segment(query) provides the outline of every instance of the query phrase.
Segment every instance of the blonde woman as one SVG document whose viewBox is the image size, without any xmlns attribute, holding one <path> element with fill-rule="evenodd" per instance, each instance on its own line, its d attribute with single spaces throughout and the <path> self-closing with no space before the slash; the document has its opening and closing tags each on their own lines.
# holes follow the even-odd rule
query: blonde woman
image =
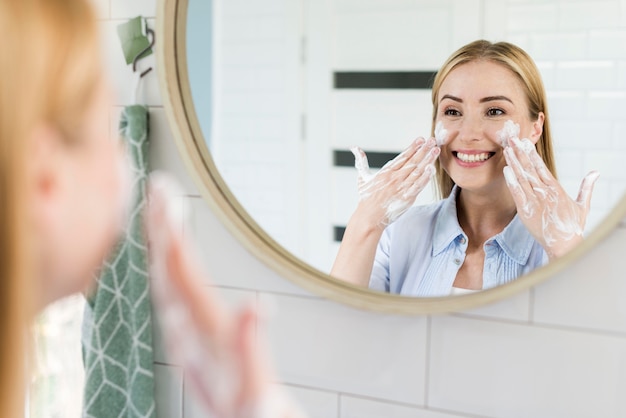
<svg viewBox="0 0 626 418">
<path fill-rule="evenodd" d="M 103 70 L 96 18 L 87 0 L 0 0 L 0 182 L 0 392 L 0 417 L 23 417 L 28 360 L 26 356 L 29 324 L 37 312 L 53 301 L 84 289 L 115 241 L 123 222 L 126 190 L 123 154 L 119 142 L 109 136 L 110 89 Z M 200 284 L 200 273 L 188 255 L 186 244 L 170 230 L 163 227 L 162 256 L 166 270 L 164 274 L 190 311 L 197 330 L 210 340 L 215 350 L 229 353 L 238 366 L 229 368 L 237 373 L 238 388 L 230 416 L 248 412 L 260 402 L 267 406 L 271 375 L 266 357 L 255 352 L 254 311 L 245 311 L 238 316 L 231 315 Z M 293 410 L 274 403 L 275 416 L 293 416 Z M 163 211 L 157 199 L 155 220 Z"/>
<path fill-rule="evenodd" d="M 433 118 L 430 139 L 418 139 L 374 176 L 368 174 L 366 157 L 361 150 L 355 149 L 356 165 L 359 170 L 359 204 L 349 222 L 331 274 L 340 279 L 378 290 L 410 296 L 444 296 L 489 288 L 506 283 L 569 251 L 582 240 L 594 182 L 599 175 L 593 171 L 584 180 L 576 201 L 570 198 L 557 181 L 545 91 L 537 68 L 529 55 L 519 47 L 505 42 L 494 43 L 480 40 L 464 46 L 452 54 L 437 73 L 432 90 Z M 411 207 L 416 197 L 428 183 L 432 175 L 436 175 L 438 191 L 443 199 L 431 205 Z"/>
</svg>

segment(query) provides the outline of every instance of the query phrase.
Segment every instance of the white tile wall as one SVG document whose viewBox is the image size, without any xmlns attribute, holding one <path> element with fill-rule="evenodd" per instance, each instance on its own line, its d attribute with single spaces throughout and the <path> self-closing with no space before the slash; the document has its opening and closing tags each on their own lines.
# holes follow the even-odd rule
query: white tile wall
<svg viewBox="0 0 626 418">
<path fill-rule="evenodd" d="M 490 417 L 522 418 L 587 417 L 618 417 L 626 414 L 626 405 L 620 395 L 626 388 L 626 338 L 582 333 L 535 326 L 506 324 L 480 320 L 444 316 L 433 318 L 431 344 L 431 362 L 429 386 L 429 406 Z"/>
<path fill-rule="evenodd" d="M 626 240 L 626 230 L 622 229 L 617 231 L 607 239 L 604 249 L 594 249 L 592 255 L 595 262 L 591 263 L 580 260 L 571 267 L 579 273 L 574 275 L 569 272 L 562 274 L 543 284 L 535 289 L 534 308 L 534 323 L 563 326 L 580 329 L 597 330 L 626 334 L 626 283 L 621 264 L 614 259 L 621 257 L 619 252 L 607 251 L 607 248 L 620 248 Z M 601 270 L 602 276 L 601 281 L 594 280 L 598 273 L 598 266 L 603 266 Z"/>
<path fill-rule="evenodd" d="M 184 186 L 184 202 L 192 211 L 190 229 L 213 284 L 218 285 L 223 298 L 234 304 L 257 296 L 263 304 L 272 299 L 277 308 L 267 330 L 280 376 L 289 391 L 312 417 L 423 417 L 428 418 L 499 417 L 621 417 L 626 414 L 623 398 L 626 382 L 626 319 L 622 261 L 626 237 L 626 218 L 614 234 L 574 265 L 538 287 L 501 302 L 455 315 L 429 318 L 393 316 L 364 312 L 314 297 L 269 269 L 234 238 L 200 197 L 175 148 L 162 107 L 154 73 L 149 74 L 142 99 L 151 105 L 151 168 L 162 169 L 177 177 Z M 620 52 L 626 18 L 626 2 L 605 2 L 577 1 L 577 11 L 560 16 L 570 2 L 515 1 L 515 13 L 538 7 L 547 14 L 539 17 L 532 31 L 520 24 L 520 33 L 509 32 L 506 16 L 514 13 L 501 2 L 485 0 L 478 2 L 488 16 L 485 36 L 522 40 L 536 58 L 555 74 L 551 99 L 556 132 L 569 138 L 558 145 L 573 152 L 590 152 L 588 137 L 604 147 L 625 151 L 626 126 L 620 108 L 613 109 L 614 119 L 601 124 L 584 123 L 589 114 L 590 89 L 601 94 L 605 89 L 594 82 L 578 89 L 575 80 L 585 74 L 557 74 L 573 61 L 593 60 L 613 63 L 622 91 L 626 86 L 626 55 Z M 130 70 L 121 60 L 115 25 L 141 12 L 154 23 L 155 1 L 96 0 L 105 42 L 106 66 L 120 96 L 119 105 L 127 104 Z M 156 355 L 157 403 L 160 417 L 201 417 L 184 386 L 182 372 L 157 351 Z M 619 172 L 620 157 L 598 156 L 575 163 L 611 167 L 603 177 L 613 178 L 613 183 L 597 187 L 604 199 L 622 195 L 625 183 Z M 336 3 L 347 11 L 356 4 L 370 14 L 384 3 L 400 11 L 414 1 L 343 0 Z M 280 10 L 280 1 L 251 2 L 230 0 L 224 3 L 250 15 Z M 549 32 L 546 21 L 553 19 L 552 5 L 556 4 L 561 32 Z M 270 129 L 282 129 L 278 121 L 257 120 L 259 124 L 273 124 Z M 426 2 L 433 12 L 444 6 L 441 1 Z M 614 26 L 608 30 L 596 27 L 605 18 Z M 119 107 L 111 110 L 114 127 Z M 253 83 L 242 71 L 244 86 Z M 267 72 L 267 80 L 276 79 L 277 74 Z M 441 58 L 434 54 L 433 62 L 439 65 Z"/>
<path fill-rule="evenodd" d="M 307 418 L 338 418 L 339 395 L 331 391 L 323 391 L 290 385 L 278 385 L 307 412 Z"/>
<path fill-rule="evenodd" d="M 468 416 L 455 414 L 429 409 L 418 408 L 405 405 L 384 402 L 344 395 L 345 396 L 341 396 L 340 418 L 378 418 L 382 417 L 391 418 L 463 418 Z"/>
<path fill-rule="evenodd" d="M 157 418 L 183 418 L 183 371 L 178 367 L 161 364 L 154 364 L 155 388 L 155 398 Z"/>
<path fill-rule="evenodd" d="M 260 301 L 271 298 L 276 308 L 276 314 L 267 325 L 269 338 L 274 351 L 279 373 L 284 382 L 346 393 L 350 393 L 420 405 L 424 404 L 424 387 L 426 372 L 426 354 L 427 323 L 426 318 L 400 318 L 392 316 L 374 314 L 337 306 L 329 302 L 286 296 L 270 296 L 261 294 Z M 402 321 L 402 333 L 395 332 L 395 327 Z"/>
<path fill-rule="evenodd" d="M 367 150 L 376 151 L 400 151 L 406 148 L 412 140 L 420 136 L 425 137 L 430 136 L 432 109 L 430 91 L 412 90 L 401 91 L 379 90 L 338 90 L 333 95 L 333 107 L 332 118 L 334 122 L 332 144 L 333 148 L 346 150 L 355 145 Z"/>
</svg>

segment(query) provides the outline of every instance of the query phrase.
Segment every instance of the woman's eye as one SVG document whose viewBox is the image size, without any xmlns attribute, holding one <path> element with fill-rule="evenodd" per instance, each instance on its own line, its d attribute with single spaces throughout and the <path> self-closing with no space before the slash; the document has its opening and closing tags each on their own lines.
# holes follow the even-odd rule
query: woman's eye
<svg viewBox="0 0 626 418">
<path fill-rule="evenodd" d="M 459 111 L 455 109 L 450 109 L 450 108 L 444 110 L 444 115 L 449 116 L 459 116 L 461 115 Z"/>
<path fill-rule="evenodd" d="M 490 116 L 499 116 L 504 115 L 505 112 L 501 109 L 497 108 L 492 108 L 488 110 L 487 113 Z"/>
</svg>

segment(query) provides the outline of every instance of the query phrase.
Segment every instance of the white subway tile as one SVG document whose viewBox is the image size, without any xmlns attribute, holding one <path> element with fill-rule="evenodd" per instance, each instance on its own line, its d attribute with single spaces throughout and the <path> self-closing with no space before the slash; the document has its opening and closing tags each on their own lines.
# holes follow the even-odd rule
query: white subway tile
<svg viewBox="0 0 626 418">
<path fill-rule="evenodd" d="M 622 90 L 615 91 L 607 91 L 603 92 L 597 91 L 593 91 L 589 93 L 588 105 L 588 109 L 587 113 L 589 118 L 595 122 L 602 121 L 607 121 L 620 120 L 616 113 L 626 108 L 626 91 Z"/>
<path fill-rule="evenodd" d="M 484 10 L 482 30 L 482 38 L 492 41 L 504 40 L 507 39 L 509 30 L 508 19 L 508 14 L 509 2 L 503 2 L 499 0 L 483 0 Z"/>
<path fill-rule="evenodd" d="M 557 25 L 559 13 L 558 8 L 558 4 L 554 2 L 540 2 L 530 3 L 528 2 L 516 4 L 516 2 L 509 2 L 507 19 L 508 25 L 508 30 L 513 33 L 518 32 L 553 32 Z"/>
<path fill-rule="evenodd" d="M 603 28 L 611 28 L 619 25 L 621 13 L 619 2 L 615 0 L 601 1 L 592 1 L 589 0 L 585 1 L 570 2 L 562 3 L 558 14 L 559 20 L 559 30 L 564 31 L 573 30 Z"/>
<path fill-rule="evenodd" d="M 165 112 L 162 108 L 153 107 L 149 109 L 149 163 L 150 171 L 164 171 L 175 178 L 180 185 L 184 193 L 194 195 L 199 195 L 198 189 L 191 177 L 190 170 L 185 164 L 179 153 L 178 148 L 174 142 Z"/>
<path fill-rule="evenodd" d="M 530 318 L 530 290 L 525 290 L 506 299 L 482 306 L 468 310 L 462 311 L 458 315 L 465 316 L 470 316 L 518 321 L 524 322 L 528 322 Z M 518 278 L 523 280 L 523 277 Z"/>
<path fill-rule="evenodd" d="M 611 189 L 611 194 L 610 192 L 611 200 L 611 204 L 614 205 L 618 203 L 622 198 L 622 197 L 626 195 L 626 181 L 619 179 L 620 180 L 615 180 L 610 183 Z"/>
<path fill-rule="evenodd" d="M 448 26 L 450 21 L 450 12 L 444 7 L 415 8 L 404 10 L 393 10 L 336 15 L 335 20 L 336 33 L 334 48 L 334 62 L 332 66 L 337 70 L 400 70 L 437 69 L 452 50 L 451 35 L 447 30 L 441 30 Z"/>
<path fill-rule="evenodd" d="M 621 122 L 617 121 L 619 122 L 614 122 L 614 130 L 613 139 L 612 143 L 613 149 L 620 150 L 626 150 L 626 122 Z"/>
<path fill-rule="evenodd" d="M 285 88 L 285 73 L 286 69 L 278 66 L 269 66 L 267 67 L 254 67 L 250 68 L 244 67 L 236 67 L 230 68 L 221 74 L 220 89 L 225 94 L 229 94 L 232 92 L 260 91 L 266 93 L 268 89 L 277 90 Z"/>
<path fill-rule="evenodd" d="M 623 302 L 623 296 L 626 292 L 626 284 L 623 278 L 623 259 L 613 249 L 622 247 L 626 237 L 626 230 L 616 229 L 608 238 L 580 259 L 575 261 L 565 270 L 536 288 L 534 318 L 537 323 L 626 333 L 626 308 Z"/>
<path fill-rule="evenodd" d="M 338 418 L 338 411 L 339 395 L 333 392 L 316 390 L 308 388 L 300 387 L 289 385 L 276 385 L 286 393 L 301 411 L 305 413 L 307 418 Z"/>
<path fill-rule="evenodd" d="M 382 417 L 391 418 L 463 418 L 468 416 L 454 414 L 397 404 L 343 395 L 341 397 L 341 411 L 340 418 L 378 418 Z"/>
<path fill-rule="evenodd" d="M 616 87 L 617 88 L 622 89 L 626 89 L 626 61 L 621 61 L 619 62 L 618 71 L 618 83 Z"/>
<path fill-rule="evenodd" d="M 358 203 L 357 180 L 357 174 L 356 169 L 341 167 L 332 169 L 331 186 L 332 221 L 334 225 L 346 225 L 350 217 L 356 208 Z"/>
<path fill-rule="evenodd" d="M 156 10 L 157 0 L 134 0 L 130 1 L 126 0 L 110 0 L 111 4 L 111 17 L 114 19 L 130 19 L 138 16 L 149 17 L 156 17 Z"/>
<path fill-rule="evenodd" d="M 548 106 L 550 110 L 550 115 L 553 120 L 580 120 L 584 118 L 586 109 L 586 105 L 585 94 L 581 91 L 548 91 L 547 94 Z"/>
<path fill-rule="evenodd" d="M 560 89 L 614 89 L 617 84 L 617 68 L 613 62 L 609 61 L 567 61 L 557 63 L 555 88 Z"/>
<path fill-rule="evenodd" d="M 621 29 L 609 30 L 594 30 L 589 32 L 589 57 L 592 59 L 626 59 L 626 28 L 622 27 Z"/>
<path fill-rule="evenodd" d="M 251 42 L 255 42 L 263 40 L 279 40 L 287 35 L 285 25 L 284 16 L 277 14 L 271 14 L 269 15 L 257 15 L 231 16 L 222 19 L 221 24 L 220 40 L 227 44 L 223 47 L 229 47 L 228 43 L 246 41 Z"/>
<path fill-rule="evenodd" d="M 225 115 L 220 120 L 223 135 L 228 137 L 224 139 L 216 138 L 212 142 L 227 145 L 234 140 L 240 140 L 244 139 L 248 140 L 261 141 L 264 147 L 270 145 L 275 146 L 279 139 L 284 137 L 286 129 L 283 119 L 279 116 L 247 115 L 238 116 L 232 115 Z"/>
<path fill-rule="evenodd" d="M 281 277 L 272 269 L 254 256 L 247 257 L 245 263 L 240 262 L 241 253 L 250 255 L 249 250 L 232 234 L 212 211 L 204 200 L 200 198 L 193 197 L 188 199 L 192 209 L 191 229 L 203 264 L 208 274 L 209 283 L 226 287 L 305 295 L 311 295 L 309 293 L 286 278 Z"/>
<path fill-rule="evenodd" d="M 249 68 L 253 66 L 271 68 L 276 67 L 283 63 L 285 59 L 285 53 L 284 42 L 272 40 L 266 40 L 262 41 L 245 43 L 232 43 L 225 45 L 221 48 L 221 54 L 219 57 L 219 65 L 224 73 L 232 68 Z M 297 53 L 293 56 L 297 59 Z"/>
<path fill-rule="evenodd" d="M 617 417 L 626 414 L 622 393 L 626 390 L 626 338 L 580 333 L 554 329 L 445 316 L 432 319 L 428 399 L 430 407 L 490 417 L 535 418 Z"/>
<path fill-rule="evenodd" d="M 524 49 L 536 60 L 581 60 L 587 58 L 587 37 L 585 32 L 569 32 L 567 33 L 561 33 L 531 34 L 528 46 Z"/>
<path fill-rule="evenodd" d="M 602 171 L 602 176 L 607 179 L 626 180 L 626 173 L 624 169 L 624 161 L 626 161 L 626 152 L 622 151 L 601 151 L 597 152 L 589 152 L 585 154 L 583 167 L 585 173 L 595 169 Z"/>
<path fill-rule="evenodd" d="M 183 418 L 183 374 L 181 369 L 177 367 L 154 364 L 155 391 L 154 395 L 156 404 L 156 414 L 157 418 Z"/>
<path fill-rule="evenodd" d="M 407 90 L 400 90 L 396 91 L 387 90 L 383 91 L 343 91 L 334 93 L 332 97 L 333 103 L 333 111 L 332 116 L 334 124 L 332 147 L 348 149 L 352 146 L 358 146 L 364 149 L 375 151 L 401 151 L 410 145 L 412 140 L 420 136 L 426 138 L 430 135 L 432 115 L 432 105 L 429 91 Z"/>
<path fill-rule="evenodd" d="M 534 41 L 531 37 L 531 33 L 525 32 L 520 33 L 509 33 L 504 40 L 514 44 L 523 49 L 530 54 L 533 59 L 543 59 L 536 56 L 533 52 L 532 54 Z M 494 40 L 501 40 L 498 38 Z"/>
<path fill-rule="evenodd" d="M 597 209 L 592 211 L 588 214 L 586 224 L 585 231 L 587 234 L 592 232 L 604 222 L 606 221 L 606 218 L 609 214 L 610 210 L 606 209 L 595 208 Z"/>
<path fill-rule="evenodd" d="M 452 36 L 450 40 L 450 49 L 447 54 L 451 54 L 453 50 L 458 48 L 470 42 L 483 38 L 483 32 L 481 14 L 481 0 L 466 0 L 461 2 L 457 1 L 450 2 L 449 8 L 451 12 L 451 32 Z M 441 33 L 443 27 L 438 27 L 436 33 Z"/>
<path fill-rule="evenodd" d="M 561 150 L 588 150 L 609 149 L 613 149 L 613 124 L 605 122 L 599 122 L 591 120 L 570 120 L 556 119 L 551 122 L 553 141 L 556 149 Z"/>
<path fill-rule="evenodd" d="M 221 108 L 219 111 L 228 116 L 269 117 L 283 116 L 283 112 L 286 105 L 286 94 L 284 90 L 275 91 L 269 89 L 264 91 L 224 92 L 220 96 L 220 104 Z"/>
<path fill-rule="evenodd" d="M 410 10 L 416 7 L 432 7 L 433 5 L 440 4 L 444 2 L 449 3 L 449 0 L 396 0 L 334 0 L 333 5 L 334 11 L 338 14 L 354 14 L 366 12 L 383 12 L 391 10 Z"/>
<path fill-rule="evenodd" d="M 560 177 L 567 178 L 576 178 L 580 177 L 584 166 L 584 155 L 583 151 L 563 149 L 556 149 L 555 153 L 557 172 Z"/>
<path fill-rule="evenodd" d="M 279 14 L 284 12 L 286 0 L 268 0 L 252 2 L 248 0 L 230 0 L 225 2 L 220 3 L 220 12 L 225 16 L 258 15 Z"/>
<path fill-rule="evenodd" d="M 336 391 L 381 398 L 422 406 L 424 400 L 426 323 L 426 318 L 395 316 L 357 310 L 323 300 L 315 300 L 276 295 L 273 299 L 277 307 L 276 314 L 267 324 L 274 354 L 280 376 L 285 382 Z M 262 293 L 261 302 L 270 296 Z"/>
</svg>

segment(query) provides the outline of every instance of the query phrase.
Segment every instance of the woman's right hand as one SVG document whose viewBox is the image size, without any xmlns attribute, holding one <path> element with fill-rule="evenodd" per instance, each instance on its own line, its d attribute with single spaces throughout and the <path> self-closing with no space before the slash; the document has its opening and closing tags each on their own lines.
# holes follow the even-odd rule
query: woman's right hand
<svg viewBox="0 0 626 418">
<path fill-rule="evenodd" d="M 363 150 L 357 147 L 351 149 L 355 157 L 355 166 L 358 172 L 358 182 L 359 204 L 357 211 L 362 213 L 361 219 L 366 218 L 371 225 L 376 225 L 383 228 L 393 222 L 411 207 L 419 193 L 425 188 L 435 171 L 433 164 L 440 154 L 440 150 L 434 138 L 427 139 L 418 138 L 404 151 L 386 164 L 374 176 L 370 173 L 367 157 Z"/>
<path fill-rule="evenodd" d="M 212 288 L 207 277 L 198 264 L 198 257 L 194 257 L 194 248 L 182 235 L 183 214 L 179 212 L 174 197 L 179 194 L 170 190 L 175 186 L 169 178 L 153 173 L 150 180 L 150 191 L 146 225 L 149 241 L 151 289 L 157 319 L 162 332 L 162 341 L 171 361 L 184 369 L 186 382 L 197 397 L 198 407 L 211 416 L 222 418 L 304 418 L 302 411 L 278 386 L 273 383 L 276 379 L 265 336 L 256 326 L 258 316 L 255 307 L 246 307 L 237 311 L 227 308 Z"/>
</svg>

